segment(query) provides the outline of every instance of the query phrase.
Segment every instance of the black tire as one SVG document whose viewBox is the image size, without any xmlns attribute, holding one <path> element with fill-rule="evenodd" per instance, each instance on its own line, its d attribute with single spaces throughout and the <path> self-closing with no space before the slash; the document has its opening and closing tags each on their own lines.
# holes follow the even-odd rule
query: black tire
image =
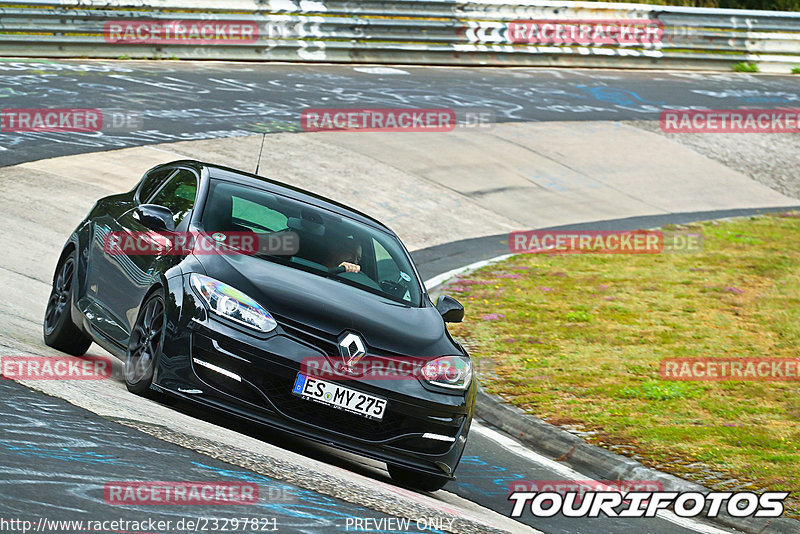
<svg viewBox="0 0 800 534">
<path fill-rule="evenodd" d="M 163 292 L 159 289 L 148 297 L 141 307 L 128 343 L 125 365 L 125 381 L 128 391 L 141 396 L 152 396 L 154 392 L 150 390 L 156 363 L 161 353 L 165 334 L 166 316 L 165 302 Z"/>
<path fill-rule="evenodd" d="M 394 482 L 399 485 L 426 492 L 433 492 L 442 488 L 451 480 L 445 477 L 428 474 L 389 464 L 387 464 L 389 474 Z"/>
<path fill-rule="evenodd" d="M 85 354 L 92 342 L 74 323 L 72 319 L 72 297 L 75 275 L 76 256 L 73 250 L 57 266 L 49 299 L 47 305 L 43 322 L 43 337 L 46 345 L 71 355 L 78 356 Z"/>
</svg>

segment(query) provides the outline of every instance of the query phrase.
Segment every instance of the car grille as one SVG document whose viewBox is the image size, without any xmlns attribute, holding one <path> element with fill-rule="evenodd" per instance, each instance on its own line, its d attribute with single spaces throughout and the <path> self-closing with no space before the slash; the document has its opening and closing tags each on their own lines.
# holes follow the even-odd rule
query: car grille
<svg viewBox="0 0 800 534">
<path fill-rule="evenodd" d="M 210 348 L 210 339 L 195 333 L 194 354 L 204 360 L 246 377 L 251 386 L 231 380 L 223 376 L 196 366 L 195 370 L 205 382 L 247 404 L 255 405 L 270 411 L 277 411 L 290 418 L 310 425 L 357 438 L 374 442 L 391 440 L 412 434 L 434 433 L 452 437 L 456 436 L 464 420 L 464 416 L 456 416 L 446 423 L 433 421 L 425 416 L 413 416 L 394 409 L 396 403 L 390 400 L 382 421 L 373 420 L 335 408 L 301 398 L 291 393 L 299 368 L 296 363 L 292 368 L 285 365 L 252 365 L 232 360 Z M 405 439 L 391 444 L 400 448 L 416 452 L 431 453 L 441 448 L 443 443 L 449 448 L 451 443 L 443 442 L 436 444 L 420 443 L 430 441 L 419 438 L 412 440 Z M 307 334 L 294 336 L 299 331 L 293 328 L 285 328 L 293 336 L 315 346 L 327 352 L 336 347 L 335 342 L 328 342 L 324 338 Z M 236 350 L 220 340 L 223 349 Z M 447 414 L 434 414 L 446 419 L 452 417 Z"/>
</svg>

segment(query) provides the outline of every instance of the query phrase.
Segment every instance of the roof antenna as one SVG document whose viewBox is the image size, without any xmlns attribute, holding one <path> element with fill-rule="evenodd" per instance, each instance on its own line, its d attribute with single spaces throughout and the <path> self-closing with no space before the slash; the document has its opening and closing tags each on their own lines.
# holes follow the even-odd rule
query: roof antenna
<svg viewBox="0 0 800 534">
<path fill-rule="evenodd" d="M 260 149 L 258 157 L 257 165 L 255 170 L 255 174 L 257 175 L 259 170 L 260 162 L 266 135 L 266 130 L 262 135 L 262 140 Z"/>
</svg>

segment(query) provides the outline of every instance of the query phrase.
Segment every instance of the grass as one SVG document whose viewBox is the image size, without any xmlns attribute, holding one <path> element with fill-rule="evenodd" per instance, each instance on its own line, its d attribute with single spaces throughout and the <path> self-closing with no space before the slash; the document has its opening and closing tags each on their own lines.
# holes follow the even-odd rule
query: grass
<svg viewBox="0 0 800 534">
<path fill-rule="evenodd" d="M 800 66 L 796 66 L 791 69 L 791 73 L 794 74 L 800 74 Z"/>
<path fill-rule="evenodd" d="M 736 72 L 749 73 L 759 73 L 759 68 L 756 63 L 748 62 L 739 62 L 732 65 L 732 70 Z"/>
<path fill-rule="evenodd" d="M 451 329 L 471 350 L 483 386 L 520 407 L 556 425 L 571 425 L 590 432 L 590 441 L 624 454 L 637 454 L 645 464 L 718 489 L 743 488 L 794 492 L 787 501 L 787 515 L 800 518 L 800 382 L 678 382 L 661 380 L 658 362 L 669 357 L 755 357 L 798 358 L 800 343 L 800 213 L 794 213 L 691 225 L 705 236 L 701 252 L 648 255 L 518 255 L 448 283 L 443 292 L 465 302 L 467 320 Z"/>
</svg>

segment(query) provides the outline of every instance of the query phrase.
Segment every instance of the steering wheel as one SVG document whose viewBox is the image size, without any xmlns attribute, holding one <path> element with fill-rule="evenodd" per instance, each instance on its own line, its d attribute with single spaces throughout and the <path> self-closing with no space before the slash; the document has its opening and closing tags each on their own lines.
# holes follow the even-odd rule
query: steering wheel
<svg viewBox="0 0 800 534">
<path fill-rule="evenodd" d="M 328 270 L 329 274 L 340 274 L 345 272 L 346 268 L 343 266 L 338 266 Z"/>
</svg>

